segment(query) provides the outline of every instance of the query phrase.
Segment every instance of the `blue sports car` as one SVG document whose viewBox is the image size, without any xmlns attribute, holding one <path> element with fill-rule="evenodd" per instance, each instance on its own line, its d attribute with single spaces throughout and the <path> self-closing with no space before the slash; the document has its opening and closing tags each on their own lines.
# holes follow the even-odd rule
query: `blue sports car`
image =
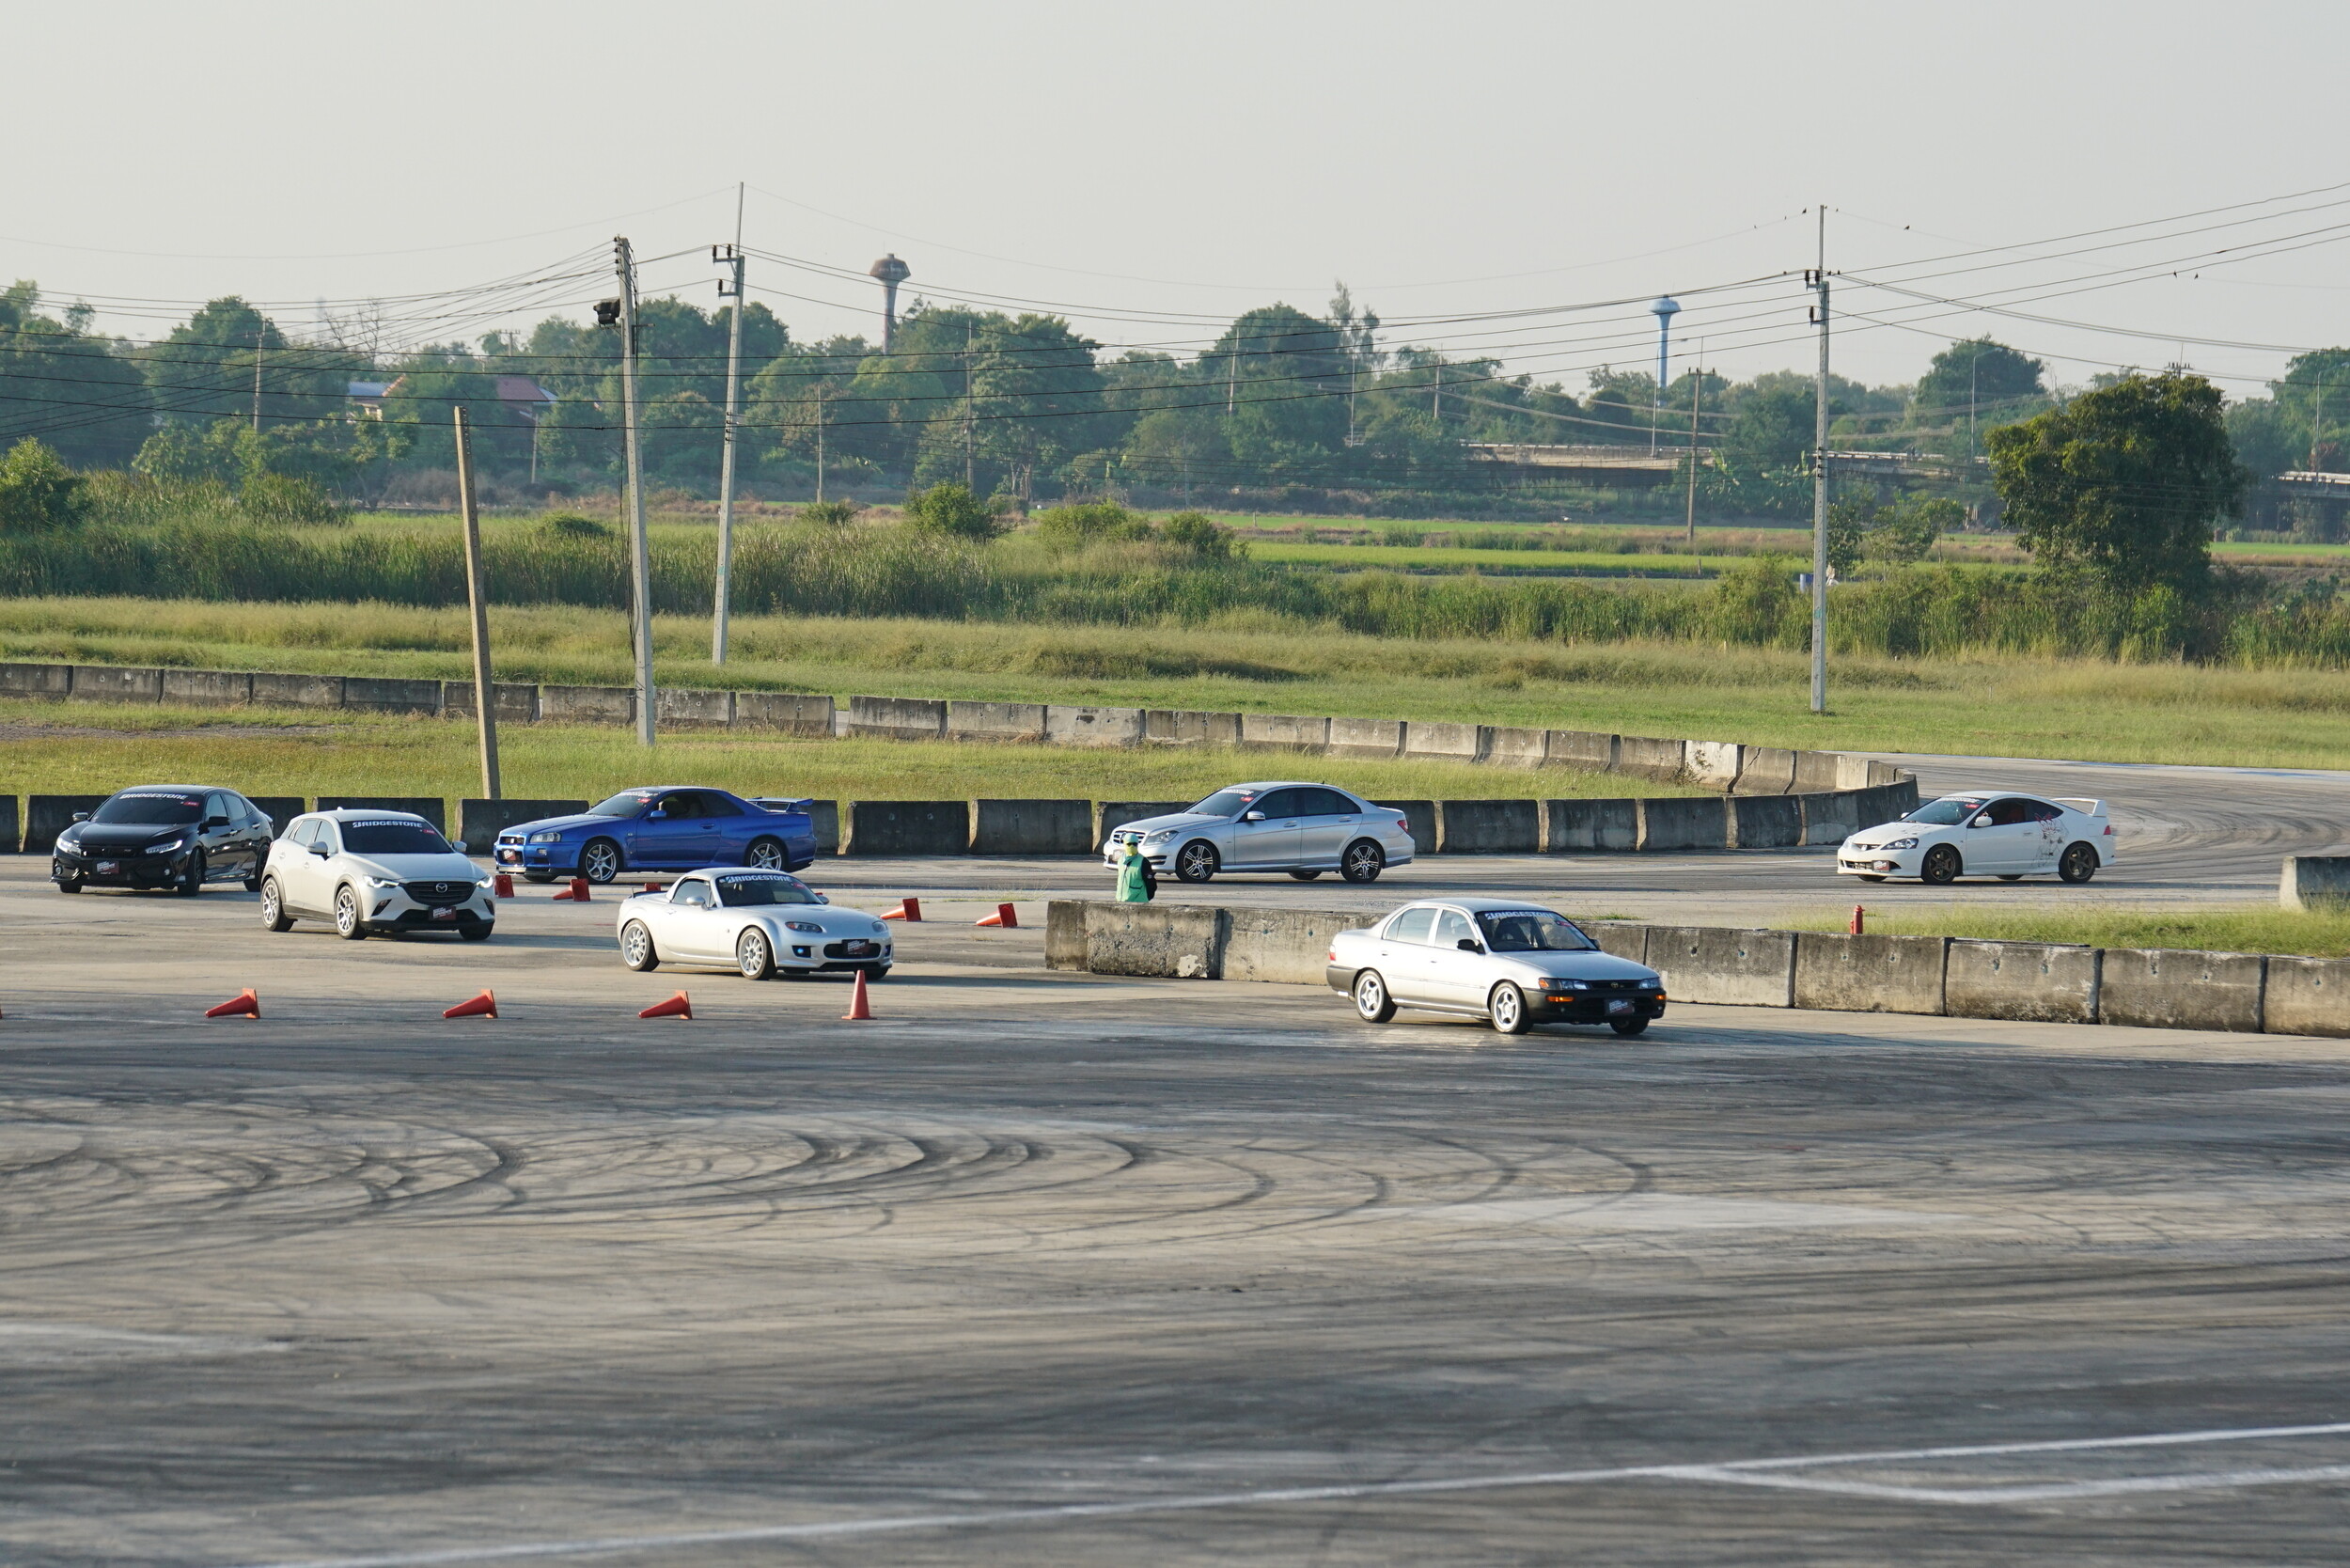
<svg viewBox="0 0 2350 1568">
<path fill-rule="evenodd" d="M 815 830 L 805 801 L 789 803 L 784 809 L 754 804 L 722 790 L 694 787 L 651 787 L 624 791 L 579 814 L 527 823 L 500 832 L 494 850 L 496 868 L 539 883 L 572 875 L 603 885 L 626 871 L 743 866 L 794 872 L 811 864 L 816 855 Z"/>
</svg>

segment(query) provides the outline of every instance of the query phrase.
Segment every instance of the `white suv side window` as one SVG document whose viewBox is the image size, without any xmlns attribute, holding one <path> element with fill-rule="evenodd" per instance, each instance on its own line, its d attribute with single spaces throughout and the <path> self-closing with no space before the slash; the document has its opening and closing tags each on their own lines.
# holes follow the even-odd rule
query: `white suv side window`
<svg viewBox="0 0 2350 1568">
<path fill-rule="evenodd" d="M 297 823 L 290 828 L 286 836 L 288 841 L 296 848 L 306 851 L 315 840 L 320 823 L 314 820 L 306 820 Z"/>
</svg>

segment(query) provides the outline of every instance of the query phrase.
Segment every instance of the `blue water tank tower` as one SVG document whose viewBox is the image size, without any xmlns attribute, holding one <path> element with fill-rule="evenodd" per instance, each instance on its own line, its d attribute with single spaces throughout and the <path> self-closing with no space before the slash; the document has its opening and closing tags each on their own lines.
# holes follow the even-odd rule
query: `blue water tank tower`
<svg viewBox="0 0 2350 1568">
<path fill-rule="evenodd" d="M 1659 340 L 1656 383 L 1658 399 L 1660 403 L 1668 382 L 1668 368 L 1669 328 L 1671 320 L 1682 308 L 1677 302 L 1668 295 L 1657 299 L 1650 308 L 1659 321 Z"/>
</svg>

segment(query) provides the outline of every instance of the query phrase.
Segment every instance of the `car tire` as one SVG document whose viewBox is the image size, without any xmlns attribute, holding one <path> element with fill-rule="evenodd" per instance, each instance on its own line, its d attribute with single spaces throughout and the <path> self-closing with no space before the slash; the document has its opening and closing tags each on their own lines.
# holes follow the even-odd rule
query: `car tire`
<svg viewBox="0 0 2350 1568">
<path fill-rule="evenodd" d="M 860 966 L 857 972 L 861 972 L 870 982 L 878 982 L 887 978 L 892 966 L 888 964 L 872 964 Z"/>
<path fill-rule="evenodd" d="M 462 939 L 470 942 L 487 941 L 494 934 L 494 922 L 478 922 L 460 926 L 459 930 Z"/>
<path fill-rule="evenodd" d="M 1220 856 L 1213 845 L 1203 840 L 1190 840 L 1175 853 L 1173 861 L 1177 881 L 1201 885 L 1211 880 L 1220 869 Z"/>
<path fill-rule="evenodd" d="M 250 893 L 259 893 L 264 878 L 264 873 L 258 870 L 244 879 L 244 889 Z"/>
<path fill-rule="evenodd" d="M 752 840 L 745 853 L 744 864 L 760 870 L 781 871 L 787 870 L 788 855 L 782 842 L 771 837 L 762 837 Z"/>
<path fill-rule="evenodd" d="M 765 980 L 772 978 L 776 970 L 773 949 L 764 933 L 757 929 L 746 929 L 738 937 L 735 953 L 738 971 L 748 980 Z"/>
<path fill-rule="evenodd" d="M 1323 869 L 1292 869 L 1288 873 L 1292 878 L 1303 882 L 1316 881 L 1323 873 Z"/>
<path fill-rule="evenodd" d="M 1866 883 L 1877 884 L 1887 881 L 1886 875 L 1879 873 L 1857 873 L 1859 880 Z"/>
<path fill-rule="evenodd" d="M 1384 852 L 1379 845 L 1369 839 L 1358 839 L 1347 846 L 1340 858 L 1340 875 L 1350 884 L 1368 885 L 1375 882 L 1386 867 Z"/>
<path fill-rule="evenodd" d="M 1513 983 L 1505 980 L 1495 985 L 1488 996 L 1488 1019 L 1495 1032 L 1506 1035 L 1522 1035 L 1531 1027 L 1530 1011 L 1522 991 Z"/>
<path fill-rule="evenodd" d="M 2084 885 L 2091 881 L 2099 868 L 2099 860 L 2094 847 L 2085 842 L 2076 842 L 2066 847 L 2060 859 L 2058 875 L 2062 882 L 2072 885 Z"/>
<path fill-rule="evenodd" d="M 592 885 L 606 885 L 615 880 L 625 869 L 625 860 L 619 845 L 611 839 L 600 838 L 589 841 L 581 850 L 578 863 L 579 874 Z"/>
<path fill-rule="evenodd" d="M 260 912 L 265 930 L 281 933 L 291 929 L 295 922 L 285 909 L 281 888 L 274 877 L 264 876 L 260 888 Z"/>
<path fill-rule="evenodd" d="M 1637 1036 L 1645 1032 L 1651 1021 L 1646 1018 L 1610 1020 L 1610 1027 L 1618 1036 L 1630 1037 Z"/>
<path fill-rule="evenodd" d="M 80 881 L 65 876 L 61 863 L 53 860 L 52 878 L 59 892 L 69 894 L 79 894 L 83 889 L 83 885 Z"/>
<path fill-rule="evenodd" d="M 522 873 L 526 881 L 535 884 L 545 884 L 553 882 L 556 874 L 550 870 L 526 870 Z"/>
<path fill-rule="evenodd" d="M 171 892 L 180 897 L 194 897 L 200 893 L 204 885 L 206 866 L 205 854 L 200 848 L 190 852 L 184 863 L 182 872 L 171 883 Z"/>
<path fill-rule="evenodd" d="M 1355 977 L 1351 992 L 1358 1016 L 1367 1023 L 1384 1024 L 1392 1020 L 1397 1011 L 1397 1005 L 1386 986 L 1384 978 L 1377 970 L 1365 970 Z"/>
<path fill-rule="evenodd" d="M 1948 845 L 1936 845 L 1928 851 L 1921 863 L 1919 873 L 1921 882 L 1938 886 L 1952 884 L 1963 871 L 1963 864 L 1959 852 Z"/>
<path fill-rule="evenodd" d="M 1998 880 L 2007 883 L 2013 883 L 2021 881 L 2024 873 L 1998 873 Z"/>
<path fill-rule="evenodd" d="M 337 934 L 347 940 L 354 941 L 366 939 L 368 933 L 355 890 L 347 884 L 338 887 L 335 899 L 334 921 Z"/>
<path fill-rule="evenodd" d="M 651 972 L 659 967 L 660 958 L 649 929 L 641 921 L 631 920 L 622 927 L 619 942 L 621 957 L 626 967 L 634 972 Z"/>
</svg>

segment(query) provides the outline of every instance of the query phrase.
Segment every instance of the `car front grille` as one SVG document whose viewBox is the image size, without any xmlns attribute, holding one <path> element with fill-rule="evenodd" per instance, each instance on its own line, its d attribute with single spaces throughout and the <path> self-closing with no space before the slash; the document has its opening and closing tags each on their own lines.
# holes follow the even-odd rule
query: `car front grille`
<svg viewBox="0 0 2350 1568">
<path fill-rule="evenodd" d="M 822 956 L 828 959 L 861 958 L 879 957 L 880 946 L 877 941 L 867 939 L 853 939 L 826 944 L 822 950 Z"/>
<path fill-rule="evenodd" d="M 420 881 L 404 884 L 404 891 L 412 901 L 429 907 L 445 907 L 465 903 L 474 892 L 473 883 L 467 880 Z"/>
</svg>

